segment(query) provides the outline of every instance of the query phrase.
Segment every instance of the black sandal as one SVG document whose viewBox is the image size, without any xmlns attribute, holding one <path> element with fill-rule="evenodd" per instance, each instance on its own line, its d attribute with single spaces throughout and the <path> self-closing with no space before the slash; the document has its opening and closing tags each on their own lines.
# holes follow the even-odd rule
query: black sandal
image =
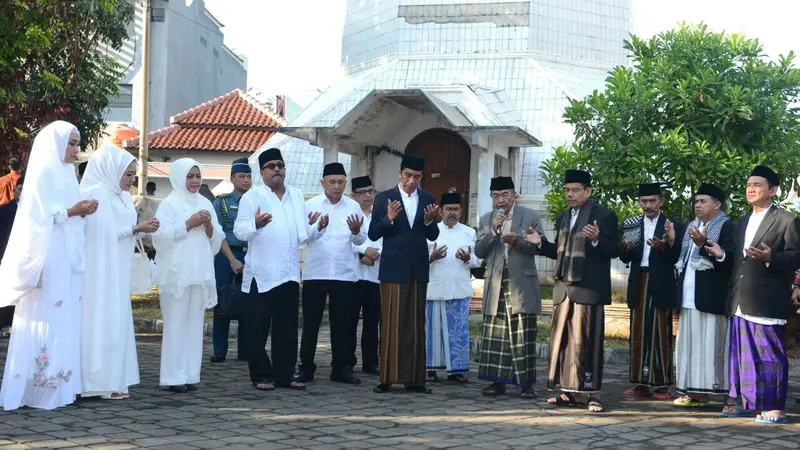
<svg viewBox="0 0 800 450">
<path fill-rule="evenodd" d="M 449 375 L 447 378 L 448 381 L 453 381 L 462 384 L 466 384 L 470 383 L 466 376 L 461 374 L 456 374 L 458 375 Z"/>
<path fill-rule="evenodd" d="M 567 392 L 565 392 L 560 395 L 556 397 L 552 397 L 547 400 L 547 403 L 553 405 L 557 407 L 574 407 L 578 405 L 578 404 L 572 394 Z"/>
<path fill-rule="evenodd" d="M 593 413 L 597 413 L 604 412 L 605 410 L 604 406 L 600 400 L 598 398 L 594 397 L 590 397 L 588 398 L 587 407 L 588 411 Z M 592 407 L 599 408 L 599 410 L 593 410 L 591 409 Z"/>
</svg>

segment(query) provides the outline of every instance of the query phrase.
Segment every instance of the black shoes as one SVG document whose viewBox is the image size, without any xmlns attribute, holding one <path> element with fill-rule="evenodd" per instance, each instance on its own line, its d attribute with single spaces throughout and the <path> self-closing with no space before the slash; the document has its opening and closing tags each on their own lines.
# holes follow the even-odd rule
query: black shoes
<svg viewBox="0 0 800 450">
<path fill-rule="evenodd" d="M 218 355 L 214 354 L 210 359 L 211 362 L 214 363 L 220 363 L 225 361 L 226 360 L 226 356 L 224 355 Z"/>
<path fill-rule="evenodd" d="M 406 385 L 405 387 L 407 391 L 414 393 L 417 393 L 432 394 L 432 390 L 424 385 L 418 386 L 420 385 Z"/>
<path fill-rule="evenodd" d="M 179 385 L 175 386 L 169 386 L 168 390 L 175 393 L 185 393 L 189 390 L 188 389 L 186 385 Z"/>
<path fill-rule="evenodd" d="M 188 391 L 192 392 L 197 391 L 198 388 L 196 384 L 188 384 L 185 386 L 187 390 Z"/>
<path fill-rule="evenodd" d="M 378 366 L 366 366 L 362 367 L 362 372 L 365 373 L 374 375 L 378 375 L 380 374 Z"/>
<path fill-rule="evenodd" d="M 293 379 L 293 381 L 301 383 L 308 383 L 314 380 L 314 375 L 315 374 L 306 372 L 301 369 L 295 375 Z"/>
<path fill-rule="evenodd" d="M 482 389 L 482 394 L 486 396 L 495 396 L 504 395 L 506 391 L 506 387 L 504 383 L 495 382 L 483 390 Z"/>
<path fill-rule="evenodd" d="M 390 386 L 391 385 L 382 383 L 377 385 L 373 388 L 373 392 L 376 393 L 385 393 L 389 392 L 390 388 Z"/>
<path fill-rule="evenodd" d="M 345 367 L 343 368 L 337 369 L 332 372 L 330 377 L 330 381 L 348 384 L 355 385 L 361 384 L 361 380 L 353 375 L 353 370 L 349 367 Z"/>
</svg>

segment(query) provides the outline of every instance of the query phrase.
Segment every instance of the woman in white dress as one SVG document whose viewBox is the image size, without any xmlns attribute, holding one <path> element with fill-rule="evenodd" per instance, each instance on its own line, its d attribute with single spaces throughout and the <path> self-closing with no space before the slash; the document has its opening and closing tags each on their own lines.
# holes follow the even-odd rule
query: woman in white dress
<svg viewBox="0 0 800 450">
<path fill-rule="evenodd" d="M 0 269 L 0 306 L 16 305 L 13 328 L 0 393 L 0 403 L 6 411 L 25 406 L 43 409 L 52 409 L 72 403 L 81 391 L 80 358 L 81 306 L 80 302 L 85 256 L 84 216 L 94 213 L 99 204 L 95 201 L 81 199 L 74 163 L 80 148 L 80 135 L 74 125 L 57 120 L 40 130 L 34 141 L 26 174 L 25 189 Z"/>
<path fill-rule="evenodd" d="M 198 192 L 203 180 L 199 163 L 189 158 L 175 160 L 170 169 L 170 180 L 173 190 L 159 205 L 156 216 L 160 223 L 160 230 L 153 234 L 153 244 L 156 250 L 156 281 L 159 291 L 163 324 L 160 384 L 177 393 L 196 390 L 200 377 L 203 347 L 204 310 L 215 306 L 217 302 L 216 285 L 214 270 L 214 255 L 218 253 L 225 235 L 220 225 L 212 204 Z"/>
<path fill-rule="evenodd" d="M 130 295 L 132 266 L 136 238 L 138 233 L 152 233 L 158 229 L 158 219 L 152 219 L 137 224 L 137 214 L 132 197 L 128 191 L 135 181 L 138 164 L 132 155 L 115 146 L 107 144 L 93 153 L 81 182 L 81 193 L 85 199 L 99 201 L 98 212 L 86 218 L 86 272 L 89 276 L 84 277 L 82 308 L 81 366 L 83 397 L 98 396 L 109 399 L 123 399 L 129 397 L 128 387 L 140 383 Z"/>
</svg>

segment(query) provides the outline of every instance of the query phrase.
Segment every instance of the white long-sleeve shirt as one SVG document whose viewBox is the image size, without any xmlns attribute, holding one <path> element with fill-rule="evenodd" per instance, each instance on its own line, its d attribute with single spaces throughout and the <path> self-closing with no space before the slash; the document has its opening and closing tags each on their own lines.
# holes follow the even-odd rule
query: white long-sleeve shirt
<svg viewBox="0 0 800 450">
<path fill-rule="evenodd" d="M 371 247 L 376 248 L 380 254 L 382 251 L 382 238 L 377 241 L 373 241 L 368 238 L 361 244 L 352 246 L 354 254 L 357 259 L 357 277 L 360 282 L 362 280 L 380 284 L 379 275 L 380 258 L 371 266 L 365 265 L 360 263 L 360 259 L 358 255 L 366 253 L 367 249 Z M 372 215 L 371 213 L 365 217 L 363 228 L 368 230 L 372 219 Z"/>
<path fill-rule="evenodd" d="M 649 267 L 649 261 L 651 246 L 646 242 L 654 237 L 655 232 L 660 215 L 650 220 L 646 215 L 643 219 L 643 226 L 644 232 L 642 238 L 643 251 L 640 266 L 643 267 Z"/>
<path fill-rule="evenodd" d="M 290 195 L 289 187 L 281 200 L 266 185 L 254 186 L 240 198 L 238 215 L 234 225 L 234 233 L 237 238 L 248 243 L 248 251 L 245 258 L 242 287 L 242 292 L 250 292 L 251 283 L 255 279 L 259 293 L 263 293 L 290 281 L 300 283 L 299 256 L 299 248 L 302 243 L 298 235 L 296 207 L 305 210 L 305 206 L 300 200 L 302 195 Z M 268 224 L 260 229 L 256 229 L 255 220 L 256 212 L 260 209 L 262 214 L 268 212 L 272 214 L 272 219 Z M 316 234 L 317 226 L 306 226 L 309 237 Z"/>
<path fill-rule="evenodd" d="M 367 240 L 367 226 L 362 225 L 358 234 L 353 235 L 347 223 L 348 216 L 364 217 L 358 202 L 344 196 L 335 204 L 331 203 L 327 196 L 323 193 L 306 201 L 306 210 L 312 212 L 318 212 L 322 215 L 328 215 L 328 226 L 321 231 L 309 236 L 304 257 L 303 280 L 319 280 L 358 281 L 357 267 L 359 263 L 352 251 L 352 245 L 361 245 Z"/>
<path fill-rule="evenodd" d="M 481 260 L 475 256 L 474 249 L 477 238 L 475 230 L 470 227 L 460 223 L 451 228 L 442 222 L 438 224 L 439 230 L 439 236 L 435 242 L 438 248 L 447 246 L 447 255 L 443 258 L 433 262 L 430 266 L 430 277 L 427 290 L 427 299 L 440 301 L 458 299 L 471 298 L 473 293 L 471 283 L 470 268 L 480 267 Z M 468 264 L 455 256 L 459 248 L 464 249 L 469 248 L 471 256 Z M 432 251 L 434 243 L 429 241 L 429 250 Z"/>
</svg>

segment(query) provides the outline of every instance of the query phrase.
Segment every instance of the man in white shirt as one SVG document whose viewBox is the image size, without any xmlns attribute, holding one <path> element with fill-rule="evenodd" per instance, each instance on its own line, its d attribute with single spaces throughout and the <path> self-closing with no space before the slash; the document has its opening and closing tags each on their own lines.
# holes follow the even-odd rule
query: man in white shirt
<svg viewBox="0 0 800 450">
<path fill-rule="evenodd" d="M 722 210 L 723 204 L 727 198 L 722 189 L 710 184 L 701 184 L 694 197 L 694 210 L 696 219 L 688 225 L 681 244 L 681 253 L 677 263 L 678 283 L 676 307 L 681 308 L 675 350 L 676 377 L 675 381 L 676 391 L 680 397 L 673 401 L 676 406 L 691 407 L 708 405 L 710 394 L 722 394 L 728 391 L 728 375 L 729 321 L 725 314 L 725 307 L 731 268 L 714 258 L 710 251 L 714 246 L 729 250 L 733 249 L 733 237 L 734 225 Z"/>
<path fill-rule="evenodd" d="M 480 267 L 480 260 L 474 255 L 474 248 L 477 237 L 474 229 L 461 223 L 462 203 L 461 197 L 457 192 L 443 194 L 440 203 L 443 221 L 438 224 L 439 235 L 435 242 L 429 242 L 430 252 L 430 276 L 427 293 L 426 335 L 427 339 L 426 357 L 427 381 L 438 382 L 437 370 L 447 370 L 448 380 L 464 383 L 468 382 L 465 375 L 469 372 L 469 305 L 472 294 L 470 268 Z"/>
<path fill-rule="evenodd" d="M 316 369 L 314 359 L 319 331 L 328 297 L 332 357 L 330 381 L 360 385 L 360 380 L 352 374 L 357 342 L 358 313 L 355 295 L 355 284 L 358 280 L 357 268 L 359 263 L 352 251 L 352 245 L 361 245 L 367 238 L 366 229 L 363 225 L 364 217 L 358 203 L 349 197 L 343 196 L 347 181 L 345 169 L 341 163 L 335 162 L 325 165 L 321 182 L 324 192 L 306 202 L 306 209 L 321 213 L 319 232 L 309 236 L 304 257 L 303 282 L 303 327 L 300 351 L 300 364 L 296 380 L 305 383 L 313 380 Z"/>
<path fill-rule="evenodd" d="M 735 245 L 732 253 L 713 247 L 709 252 L 733 267 L 726 312 L 733 317 L 730 327 L 729 398 L 722 415 L 737 417 L 751 417 L 758 412 L 755 422 L 770 425 L 788 423 L 784 412 L 788 387 L 788 360 L 783 334 L 788 315 L 788 305 L 791 294 L 790 288 L 795 271 L 800 265 L 800 220 L 793 214 L 773 204 L 773 198 L 777 195 L 780 179 L 773 170 L 765 166 L 755 166 L 747 182 L 746 197 L 753 211 L 737 223 L 734 240 Z M 741 398 L 742 406 L 737 406 L 736 400 Z"/>
<path fill-rule="evenodd" d="M 293 389 L 305 389 L 305 384 L 292 379 L 297 358 L 297 339 L 300 272 L 299 267 L 299 247 L 324 227 L 324 220 L 319 220 L 320 212 L 306 212 L 302 191 L 285 184 L 286 167 L 279 149 L 272 148 L 258 155 L 261 176 L 265 185 L 255 186 L 242 196 L 239 203 L 239 210 L 234 226 L 234 233 L 237 238 L 249 244 L 243 272 L 242 291 L 248 293 L 247 306 L 248 324 L 246 334 L 249 351 L 248 362 L 251 380 L 255 389 L 267 391 L 279 387 Z M 272 335 L 272 361 L 267 354 L 265 348 L 270 331 Z"/>
<path fill-rule="evenodd" d="M 382 248 L 382 238 L 375 241 L 368 239 L 360 245 L 353 245 L 353 251 L 359 262 L 357 267 L 358 279 L 356 286 L 357 312 L 360 310 L 362 317 L 361 350 L 362 358 L 362 372 L 375 375 L 379 375 L 379 360 L 378 355 L 379 343 L 380 305 L 381 299 L 379 275 L 380 259 Z M 352 198 L 357 201 L 365 218 L 363 227 L 368 230 L 372 217 L 372 212 L 376 191 L 369 176 L 354 177 L 351 181 Z M 357 361 L 353 360 L 351 366 L 355 366 Z"/>
<path fill-rule="evenodd" d="M 680 255 L 683 225 L 679 222 L 668 219 L 662 212 L 664 200 L 661 183 L 645 183 L 639 185 L 638 202 L 643 214 L 625 222 L 620 260 L 631 266 L 627 294 L 627 304 L 631 311 L 630 334 L 630 382 L 634 387 L 625 391 L 623 395 L 631 397 L 651 397 L 660 401 L 672 398 L 669 388 L 673 383 L 672 315 L 676 300 L 674 267 Z"/>
</svg>

